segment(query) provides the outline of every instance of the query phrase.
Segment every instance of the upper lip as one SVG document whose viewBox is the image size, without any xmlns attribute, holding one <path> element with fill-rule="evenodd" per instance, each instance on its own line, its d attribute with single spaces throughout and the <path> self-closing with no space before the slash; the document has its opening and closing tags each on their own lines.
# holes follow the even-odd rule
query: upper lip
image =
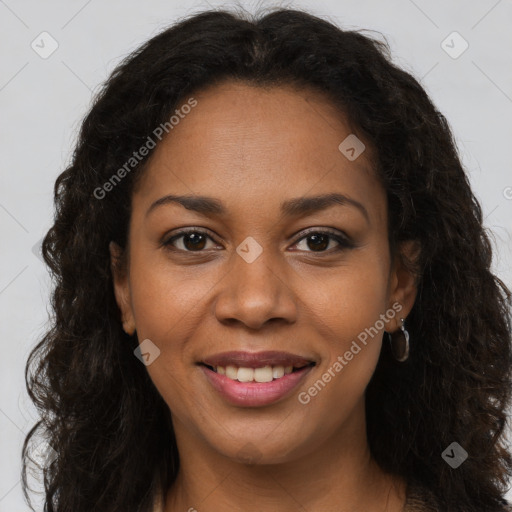
<svg viewBox="0 0 512 512">
<path fill-rule="evenodd" d="M 268 365 L 273 366 L 293 366 L 298 368 L 312 364 L 315 364 L 315 361 L 290 353 L 277 351 L 251 352 L 239 351 L 230 351 L 216 354 L 209 356 L 199 363 L 214 367 L 220 366 L 224 367 L 229 365 L 239 367 L 256 368 Z"/>
</svg>

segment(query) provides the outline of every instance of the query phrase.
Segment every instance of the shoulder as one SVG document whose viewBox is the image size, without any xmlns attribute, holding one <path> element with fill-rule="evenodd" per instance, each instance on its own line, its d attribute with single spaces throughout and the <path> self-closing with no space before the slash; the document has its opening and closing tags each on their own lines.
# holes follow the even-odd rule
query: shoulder
<svg viewBox="0 0 512 512">
<path fill-rule="evenodd" d="M 443 512 L 439 501 L 433 492 L 429 488 L 418 482 L 414 481 L 410 481 L 407 486 L 406 503 L 403 512 Z M 503 499 L 502 507 L 494 512 L 512 512 L 512 505 Z"/>
<path fill-rule="evenodd" d="M 436 497 L 430 489 L 419 483 L 414 481 L 410 481 L 407 486 L 406 501 L 403 512 L 441 512 L 439 503 Z"/>
<path fill-rule="evenodd" d="M 501 512 L 512 512 L 512 504 L 507 501 L 504 500 L 503 503 L 503 507 Z"/>
</svg>

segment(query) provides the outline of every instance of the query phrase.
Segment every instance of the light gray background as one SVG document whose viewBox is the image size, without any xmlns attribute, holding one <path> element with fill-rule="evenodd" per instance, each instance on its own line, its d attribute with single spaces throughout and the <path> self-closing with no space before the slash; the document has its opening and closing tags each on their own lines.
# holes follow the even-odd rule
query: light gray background
<svg viewBox="0 0 512 512">
<path fill-rule="evenodd" d="M 0 361 L 0 512 L 23 512 L 29 510 L 22 497 L 19 479 L 21 446 L 25 434 L 34 422 L 35 414 L 24 388 L 24 366 L 29 352 L 46 328 L 50 284 L 46 269 L 36 254 L 42 236 L 50 226 L 53 214 L 52 191 L 55 179 L 69 161 L 80 121 L 89 108 L 93 94 L 121 59 L 150 37 L 179 18 L 200 10 L 229 3 L 207 2 L 91 0 L 46 1 L 0 0 L 0 177 L 0 224 L 1 228 L 0 277 L 0 327 L 2 354 Z M 239 2 L 251 12 L 260 6 L 275 5 L 306 8 L 346 28 L 364 28 L 381 31 L 390 41 L 395 62 L 416 76 L 452 126 L 464 165 L 483 208 L 486 225 L 493 234 L 496 248 L 494 270 L 508 285 L 512 287 L 512 179 L 510 150 L 512 143 L 512 0 L 449 1 L 439 0 L 323 0 L 288 2 Z M 44 52 L 51 48 L 49 36 L 39 36 L 46 30 L 58 44 L 57 50 L 45 60 L 31 48 L 32 41 Z M 469 43 L 468 49 L 456 58 L 464 43 L 452 35 L 445 41 L 451 56 L 440 45 L 455 30 Z"/>
</svg>

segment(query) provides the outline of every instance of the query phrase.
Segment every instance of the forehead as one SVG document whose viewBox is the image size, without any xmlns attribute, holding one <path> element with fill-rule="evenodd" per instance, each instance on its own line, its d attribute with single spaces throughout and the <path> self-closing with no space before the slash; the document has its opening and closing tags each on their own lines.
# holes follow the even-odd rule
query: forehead
<svg viewBox="0 0 512 512">
<path fill-rule="evenodd" d="M 140 181 L 136 196 L 146 201 L 155 200 L 163 194 L 180 193 L 224 197 L 226 202 L 239 203 L 244 200 L 269 205 L 274 201 L 280 204 L 286 196 L 296 197 L 316 193 L 339 192 L 373 200 L 375 215 L 382 216 L 383 191 L 372 167 L 373 151 L 369 144 L 354 133 L 356 131 L 344 114 L 319 92 L 287 86 L 263 88 L 238 82 L 226 82 L 194 93 L 183 100 L 182 105 L 192 96 L 198 103 L 186 114 L 181 114 L 179 121 L 157 146 Z M 349 159 L 339 147 L 346 139 L 349 145 L 362 144 L 355 149 L 360 151 L 364 144 L 364 151 L 355 159 Z"/>
</svg>

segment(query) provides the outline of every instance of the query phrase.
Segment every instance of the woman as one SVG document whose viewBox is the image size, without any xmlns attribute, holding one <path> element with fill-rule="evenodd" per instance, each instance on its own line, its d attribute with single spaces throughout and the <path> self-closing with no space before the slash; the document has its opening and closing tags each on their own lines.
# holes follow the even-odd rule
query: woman
<svg viewBox="0 0 512 512">
<path fill-rule="evenodd" d="M 483 227 L 481 209 L 470 188 L 447 123 L 415 79 L 392 64 L 387 45 L 352 31 L 346 31 L 304 12 L 280 9 L 254 19 L 224 11 L 204 12 L 184 20 L 151 39 L 114 71 L 85 119 L 71 165 L 56 179 L 56 218 L 43 243 L 44 257 L 55 277 L 53 326 L 27 361 L 27 387 L 43 418 L 26 437 L 23 457 L 29 458 L 29 441 L 40 429 L 57 455 L 46 467 L 46 511 L 320 511 L 509 511 L 504 498 L 512 465 L 503 437 L 511 387 L 510 290 L 490 271 L 491 247 Z"/>
</svg>

